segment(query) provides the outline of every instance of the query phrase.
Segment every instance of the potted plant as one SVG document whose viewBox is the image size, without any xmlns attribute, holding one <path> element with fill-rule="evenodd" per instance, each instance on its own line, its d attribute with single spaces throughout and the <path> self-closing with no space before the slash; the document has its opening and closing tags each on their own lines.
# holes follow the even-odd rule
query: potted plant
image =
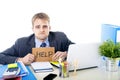
<svg viewBox="0 0 120 80">
<path fill-rule="evenodd" d="M 106 40 L 106 41 L 102 43 L 99 47 L 99 51 L 101 56 L 105 56 L 106 58 L 106 69 L 109 71 L 117 71 L 118 69 L 119 60 L 120 56 L 120 42 L 116 42 L 115 44 L 112 40 Z"/>
</svg>

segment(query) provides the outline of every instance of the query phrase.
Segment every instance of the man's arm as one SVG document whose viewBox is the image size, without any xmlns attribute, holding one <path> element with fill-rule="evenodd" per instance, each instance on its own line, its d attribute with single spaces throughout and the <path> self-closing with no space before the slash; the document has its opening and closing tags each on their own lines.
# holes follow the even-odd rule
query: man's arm
<svg viewBox="0 0 120 80">
<path fill-rule="evenodd" d="M 29 53 L 24 57 L 20 57 L 16 60 L 18 61 L 22 61 L 25 65 L 29 65 L 33 62 L 35 58 L 33 54 Z"/>
<path fill-rule="evenodd" d="M 64 52 L 58 51 L 53 55 L 52 59 L 53 61 L 57 61 L 61 58 L 63 62 L 65 60 L 67 56 L 67 52 L 66 51 Z"/>
<path fill-rule="evenodd" d="M 17 40 L 14 45 L 4 51 L 0 53 L 0 64 L 5 64 L 14 63 L 19 56 L 18 52 L 19 48 L 19 42 L 20 44 L 19 40 Z"/>
<path fill-rule="evenodd" d="M 59 50 L 56 50 L 56 52 L 54 56 L 53 55 L 53 60 L 58 61 L 59 57 L 60 58 L 63 60 L 65 60 L 67 58 L 67 54 L 68 50 L 70 44 L 74 44 L 75 43 L 71 42 L 63 32 L 58 32 L 56 38 L 58 42 L 56 43 L 58 44 L 57 47 L 59 47 Z"/>
<path fill-rule="evenodd" d="M 34 47 L 34 35 L 33 34 L 27 37 L 23 37 L 18 39 L 17 40 L 13 46 L 2 52 L 0 52 L 0 64 L 6 64 L 15 62 L 18 58 L 22 58 L 26 56 L 27 54 L 32 52 L 32 48 Z"/>
<path fill-rule="evenodd" d="M 0 64 L 8 64 L 8 63 L 12 63 L 15 62 L 16 59 L 18 58 L 14 54 L 15 53 L 15 50 L 14 49 L 13 46 L 10 48 L 0 53 Z M 13 55 L 14 55 L 14 56 Z"/>
</svg>

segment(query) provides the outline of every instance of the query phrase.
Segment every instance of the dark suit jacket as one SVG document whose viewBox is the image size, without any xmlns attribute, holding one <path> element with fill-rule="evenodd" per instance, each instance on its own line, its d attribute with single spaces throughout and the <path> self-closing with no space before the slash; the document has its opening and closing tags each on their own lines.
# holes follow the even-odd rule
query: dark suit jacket
<svg viewBox="0 0 120 80">
<path fill-rule="evenodd" d="M 32 51 L 32 48 L 35 47 L 35 35 L 33 34 L 28 37 L 19 38 L 12 47 L 11 47 L 4 51 L 0 53 L 0 64 L 6 64 L 15 62 L 15 60 L 19 57 L 23 57 L 29 53 L 33 52 Z M 73 43 L 67 38 L 67 37 L 64 33 L 60 32 L 50 32 L 49 36 L 48 37 L 49 42 L 50 46 L 51 47 L 55 47 L 55 52 L 58 51 L 66 51 L 68 50 L 68 46 Z"/>
</svg>

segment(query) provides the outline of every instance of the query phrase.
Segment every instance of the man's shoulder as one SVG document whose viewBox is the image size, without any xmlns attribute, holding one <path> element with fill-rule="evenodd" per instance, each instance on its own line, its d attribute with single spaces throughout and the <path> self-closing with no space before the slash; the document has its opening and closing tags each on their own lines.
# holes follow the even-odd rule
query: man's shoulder
<svg viewBox="0 0 120 80">
<path fill-rule="evenodd" d="M 55 32 L 51 31 L 50 34 L 50 35 L 59 36 L 65 36 L 65 33 L 64 32 L 56 31 Z"/>
<path fill-rule="evenodd" d="M 17 41 L 25 41 L 23 42 L 28 41 L 29 41 L 33 39 L 34 38 L 34 34 L 31 34 L 31 35 L 24 37 L 18 38 Z"/>
<path fill-rule="evenodd" d="M 66 34 L 65 36 L 64 32 L 57 31 L 55 32 L 51 32 L 50 31 L 49 40 L 58 40 L 58 41 L 67 39 Z"/>
</svg>

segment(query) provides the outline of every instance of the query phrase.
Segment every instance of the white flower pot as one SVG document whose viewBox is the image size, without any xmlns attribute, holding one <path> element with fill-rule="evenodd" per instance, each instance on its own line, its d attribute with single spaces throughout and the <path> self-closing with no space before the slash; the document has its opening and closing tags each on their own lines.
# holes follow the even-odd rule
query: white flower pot
<svg viewBox="0 0 120 80">
<path fill-rule="evenodd" d="M 113 72 L 118 71 L 119 67 L 119 60 L 116 58 L 107 58 L 106 61 L 106 70 L 109 71 Z"/>
</svg>

